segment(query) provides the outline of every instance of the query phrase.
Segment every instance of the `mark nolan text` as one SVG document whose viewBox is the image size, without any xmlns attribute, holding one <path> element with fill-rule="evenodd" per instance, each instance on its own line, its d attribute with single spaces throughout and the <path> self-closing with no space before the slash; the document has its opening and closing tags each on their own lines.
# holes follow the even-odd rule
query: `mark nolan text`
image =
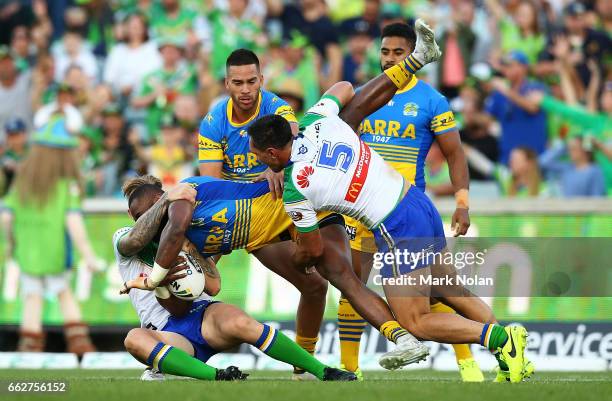
<svg viewBox="0 0 612 401">
<path fill-rule="evenodd" d="M 481 277 L 477 275 L 472 276 L 468 275 L 462 275 L 435 277 L 431 275 L 416 275 L 405 275 L 397 277 L 391 277 L 385 278 L 380 275 L 375 275 L 373 281 L 375 285 L 389 285 L 393 286 L 402 285 L 412 286 L 417 285 L 444 286 L 453 286 L 457 285 L 470 287 L 475 286 L 494 286 L 494 279 L 491 277 Z"/>
</svg>

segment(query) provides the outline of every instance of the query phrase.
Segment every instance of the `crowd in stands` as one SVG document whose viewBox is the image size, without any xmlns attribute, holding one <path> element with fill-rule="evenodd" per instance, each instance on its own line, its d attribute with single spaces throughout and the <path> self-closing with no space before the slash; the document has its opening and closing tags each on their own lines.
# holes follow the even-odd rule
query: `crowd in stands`
<svg viewBox="0 0 612 401">
<path fill-rule="evenodd" d="M 6 194 L 35 130 L 65 130 L 78 137 L 87 197 L 118 197 L 124 178 L 143 173 L 155 174 L 168 186 L 197 173 L 197 134 L 200 121 L 214 103 L 226 96 L 223 82 L 226 58 L 236 47 L 254 50 L 261 59 L 266 88 L 290 102 L 299 117 L 331 84 L 344 79 L 358 86 L 380 73 L 379 52 L 381 30 L 386 24 L 423 18 L 434 28 L 443 52 L 442 60 L 423 69 L 418 76 L 447 96 L 456 117 L 469 164 L 473 196 L 546 197 L 606 196 L 612 192 L 612 0 L 519 0 L 168 0 L 0 0 L 0 191 Z M 427 161 L 429 193 L 438 196 L 452 194 L 445 160 L 434 146 Z"/>
</svg>

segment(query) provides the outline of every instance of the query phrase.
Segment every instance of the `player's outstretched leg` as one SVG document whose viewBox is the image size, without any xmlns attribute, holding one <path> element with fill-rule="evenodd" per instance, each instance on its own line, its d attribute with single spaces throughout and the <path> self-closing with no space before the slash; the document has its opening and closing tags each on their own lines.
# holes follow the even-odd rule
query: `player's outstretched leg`
<svg viewBox="0 0 612 401">
<path fill-rule="evenodd" d="M 197 359 L 191 355 L 194 351 L 192 346 L 186 338 L 176 333 L 155 332 L 147 329 L 138 328 L 130 330 L 124 342 L 127 351 L 138 360 L 146 364 L 159 372 L 203 380 L 220 380 L 224 381 L 243 380 L 248 376 L 235 367 L 231 366 L 225 369 L 217 369 Z"/>
<path fill-rule="evenodd" d="M 354 273 L 351 264 L 351 256 L 345 228 L 341 225 L 335 224 L 320 229 L 323 238 L 324 248 L 322 257 L 316 265 L 317 270 L 335 287 L 341 291 L 350 302 L 354 309 L 369 323 L 378 329 L 383 336 L 398 345 L 395 350 L 401 358 L 402 366 L 418 362 L 425 359 L 429 354 L 429 349 L 401 326 L 391 312 L 388 304 L 378 295 L 364 286 Z"/>
<path fill-rule="evenodd" d="M 344 371 L 326 366 L 278 330 L 255 320 L 235 306 L 217 303 L 207 308 L 202 326 L 202 336 L 213 349 L 222 350 L 240 343 L 247 343 L 253 345 L 272 358 L 301 368 L 323 381 L 353 381 L 357 379 L 353 373 Z"/>
</svg>

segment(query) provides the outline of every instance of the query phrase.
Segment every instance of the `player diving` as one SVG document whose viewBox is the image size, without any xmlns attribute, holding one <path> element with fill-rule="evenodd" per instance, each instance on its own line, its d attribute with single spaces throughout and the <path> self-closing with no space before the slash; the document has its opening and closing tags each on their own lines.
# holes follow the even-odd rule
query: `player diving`
<svg viewBox="0 0 612 401">
<path fill-rule="evenodd" d="M 457 202 L 457 207 L 452 219 L 456 235 L 465 235 L 469 226 L 468 199 L 469 174 L 465 157 L 453 114 L 446 98 L 427 83 L 414 76 L 402 89 L 398 89 L 390 101 L 364 119 L 359 125 L 357 132 L 361 139 L 412 184 L 425 191 L 426 178 L 425 159 L 432 145 L 438 146 L 447 160 L 450 178 Z M 360 376 L 359 363 L 359 352 L 361 336 L 364 326 L 358 323 L 363 320 L 346 299 L 340 298 L 337 317 L 345 323 L 339 328 L 342 366 Z M 414 28 L 406 23 L 391 23 L 382 29 L 379 57 L 381 72 L 400 63 L 414 50 L 416 39 Z M 350 241 L 354 270 L 364 283 L 368 281 L 376 248 L 373 233 L 355 219 L 345 216 L 345 221 Z M 467 344 L 452 344 L 462 380 L 466 382 L 482 382 L 484 377 Z M 439 302 L 431 305 L 431 311 L 438 313 L 455 313 L 450 307 Z"/>
<path fill-rule="evenodd" d="M 253 153 L 274 171 L 284 170 L 285 178 L 283 198 L 286 210 L 297 227 L 296 250 L 293 259 L 299 267 L 313 265 L 323 254 L 324 242 L 316 220 L 317 211 L 331 211 L 351 216 L 373 232 L 378 251 L 392 257 L 383 259 L 383 288 L 390 306 L 399 323 L 418 338 L 451 344 L 466 343 L 481 344 L 496 356 L 501 371 L 505 372 L 510 382 L 521 382 L 525 376 L 527 362 L 524 357 L 527 334 L 526 328 L 515 326 L 504 327 L 498 324 L 491 309 L 484 302 L 456 283 L 439 288 L 418 280 L 416 285 L 403 284 L 402 276 L 428 276 L 441 277 L 456 274 L 453 266 L 445 265 L 441 258 L 421 258 L 404 263 L 394 255 L 406 251 L 410 254 L 440 254 L 446 251 L 446 241 L 440 216 L 428 197 L 386 162 L 354 133 L 361 121 L 391 100 L 393 96 L 413 79 L 413 75 L 429 61 L 438 59 L 440 55 L 433 32 L 421 19 L 415 22 L 416 40 L 415 50 L 403 60 L 364 85 L 356 95 L 349 82 L 336 83 L 305 115 L 300 122 L 300 133 L 296 139 L 285 120 L 274 115 L 264 116 L 253 123 L 248 131 Z M 382 356 L 379 362 L 386 369 L 396 369 L 406 364 L 399 347 Z M 440 301 L 459 313 L 432 313 L 430 305 Z M 438 121 L 442 125 L 450 123 L 449 119 Z"/>
</svg>

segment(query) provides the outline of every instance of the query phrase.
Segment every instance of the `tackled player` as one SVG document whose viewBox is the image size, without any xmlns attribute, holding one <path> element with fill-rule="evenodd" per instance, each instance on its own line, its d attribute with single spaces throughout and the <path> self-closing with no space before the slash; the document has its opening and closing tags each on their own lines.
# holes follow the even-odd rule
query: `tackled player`
<svg viewBox="0 0 612 401">
<path fill-rule="evenodd" d="M 272 358 L 297 366 L 325 381 L 356 381 L 356 376 L 352 373 L 325 366 L 279 331 L 265 324 L 259 323 L 237 307 L 212 300 L 208 295 L 215 295 L 220 291 L 220 277 L 214 263 L 210 258 L 205 260 L 189 242 L 183 239 L 182 248 L 199 261 L 206 274 L 205 290 L 207 294 L 193 301 L 182 300 L 172 295 L 164 286 L 185 275 L 181 273 L 183 261 L 176 258 L 169 273 L 160 283 L 154 292 L 138 290 L 127 291 L 141 321 L 141 327 L 130 331 L 125 340 L 125 346 L 129 353 L 152 369 L 159 372 L 205 380 L 244 380 L 248 376 L 233 366 L 223 369 L 216 369 L 205 363 L 212 355 L 245 342 L 253 345 Z M 138 218 L 134 227 L 127 227 L 117 230 L 113 237 L 115 256 L 122 278 L 127 281 L 149 276 L 154 268 L 154 259 L 161 230 L 150 230 L 151 225 L 159 226 L 171 202 L 186 202 L 191 205 L 195 200 L 195 191 L 188 185 L 183 184 L 164 195 L 159 182 L 154 187 L 161 192 L 159 202 Z M 146 372 L 143 377 L 156 376 Z"/>
</svg>

